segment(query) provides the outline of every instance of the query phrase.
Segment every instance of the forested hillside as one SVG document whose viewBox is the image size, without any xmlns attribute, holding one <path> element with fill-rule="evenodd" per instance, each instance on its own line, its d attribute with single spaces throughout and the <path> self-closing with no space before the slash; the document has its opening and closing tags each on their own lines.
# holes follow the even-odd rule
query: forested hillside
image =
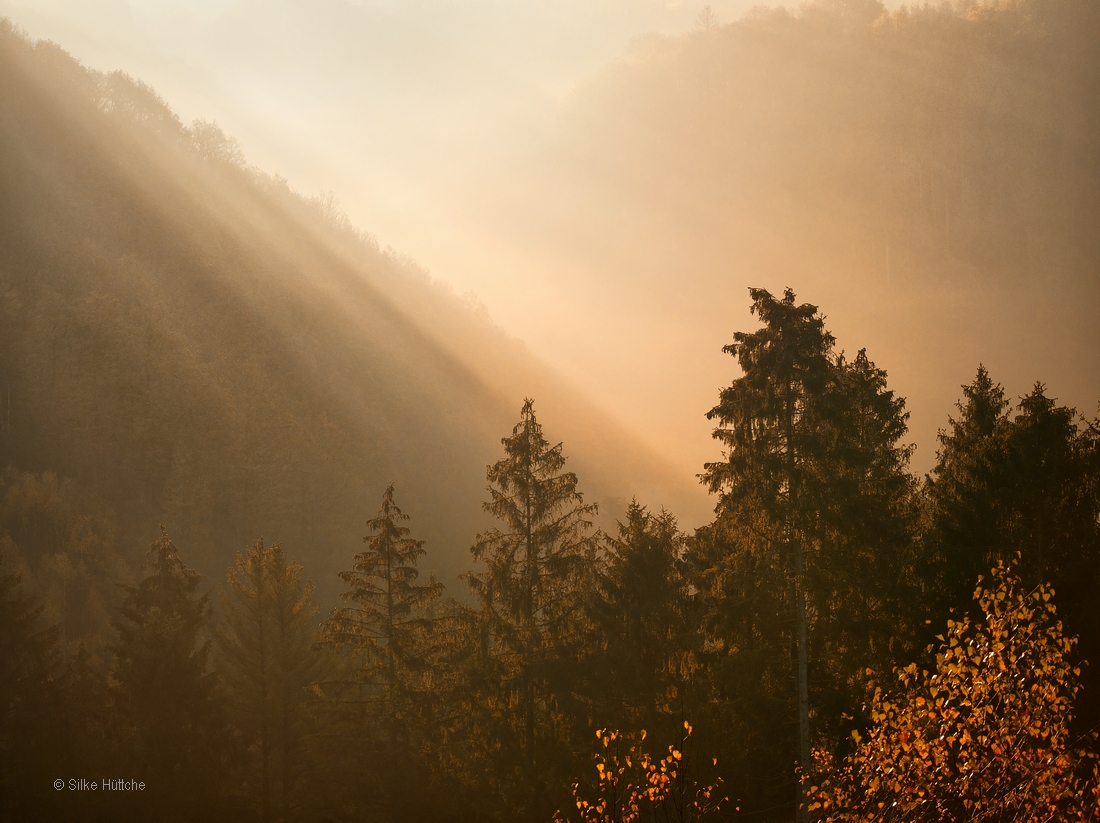
<svg viewBox="0 0 1100 823">
<path fill-rule="evenodd" d="M 621 62 L 576 94 L 570 149 L 575 156 L 651 204 L 657 191 L 666 218 L 699 222 L 699 241 L 711 246 L 723 224 L 751 219 L 786 241 L 798 238 L 833 254 L 848 253 L 883 279 L 925 277 L 965 266 L 996 273 L 995 280 L 1084 278 L 1095 286 L 1100 246 L 1094 227 L 1100 208 L 1100 124 L 1095 103 L 1100 90 L 1100 11 L 1088 0 L 1021 0 L 1001 3 L 913 4 L 888 12 L 877 0 L 826 0 L 791 9 L 759 7 L 734 23 L 704 27 L 684 36 L 641 38 Z"/>
<path fill-rule="evenodd" d="M 695 494 L 687 477 L 679 480 L 582 401 L 490 322 L 478 305 L 436 286 L 415 265 L 353 230 L 330 200 L 295 196 L 285 182 L 244 166 L 239 148 L 212 123 L 183 126 L 151 89 L 121 74 L 101 75 L 86 71 L 54 44 L 25 42 L 5 27 L 2 38 L 0 277 L 0 390 L 4 396 L 0 464 L 63 475 L 113 512 L 123 553 L 132 557 L 160 522 L 197 551 L 196 564 L 209 575 L 259 532 L 279 536 L 322 564 L 322 591 L 332 593 L 335 554 L 354 540 L 366 503 L 391 481 L 403 490 L 432 544 L 430 566 L 451 579 L 464 568 L 468 538 L 477 530 L 481 472 L 508 420 L 526 395 L 540 396 L 544 408 L 606 459 L 594 460 L 591 484 L 621 509 L 636 490 L 676 505 Z M 629 484 L 613 465 L 633 466 Z"/>
</svg>

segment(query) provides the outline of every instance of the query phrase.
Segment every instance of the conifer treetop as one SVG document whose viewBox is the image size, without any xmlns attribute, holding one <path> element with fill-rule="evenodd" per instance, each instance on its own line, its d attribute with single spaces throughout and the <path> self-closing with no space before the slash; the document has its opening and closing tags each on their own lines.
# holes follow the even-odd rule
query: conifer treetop
<svg viewBox="0 0 1100 823">
<path fill-rule="evenodd" d="M 711 435 L 726 448 L 725 460 L 705 464 L 700 479 L 714 493 L 720 493 L 719 510 L 731 508 L 736 486 L 758 485 L 764 497 L 772 496 L 786 482 L 775 479 L 798 470 L 802 453 L 813 450 L 818 427 L 811 407 L 823 394 L 826 384 L 833 376 L 833 336 L 825 330 L 823 318 L 814 304 L 796 304 L 794 292 L 788 287 L 780 300 L 764 289 L 750 288 L 751 312 L 765 324 L 755 332 L 734 332 L 734 342 L 723 347 L 723 351 L 736 357 L 743 374 L 720 392 L 718 404 L 705 416 L 719 423 Z"/>
<path fill-rule="evenodd" d="M 340 597 L 352 606 L 335 609 L 324 630 L 327 641 L 367 649 L 376 649 L 381 646 L 402 647 L 405 632 L 422 630 L 425 620 L 424 613 L 442 593 L 444 587 L 432 577 L 427 583 L 419 584 L 418 560 L 425 555 L 424 541 L 410 537 L 412 531 L 402 523 L 411 519 L 394 503 L 395 486 L 391 483 L 383 493 L 382 505 L 377 516 L 367 521 L 368 534 L 362 537 L 367 549 L 355 555 L 353 568 L 340 573 L 340 577 L 349 587 Z"/>
<path fill-rule="evenodd" d="M 577 478 L 575 473 L 562 471 L 566 461 L 561 443 L 551 446 L 537 420 L 532 399 L 526 398 L 522 407 L 520 420 L 513 429 L 512 437 L 501 438 L 506 456 L 487 468 L 488 489 L 492 499 L 482 505 L 484 509 L 514 529 L 524 529 L 529 523 L 540 523 L 553 528 L 557 524 L 552 517 L 558 510 L 570 503 L 581 505 L 586 512 L 595 513 L 595 505 L 583 506 L 583 495 L 576 490 Z M 536 533 L 530 537 L 537 542 L 540 535 Z"/>
<path fill-rule="evenodd" d="M 564 470 L 565 461 L 561 443 L 551 446 L 536 418 L 533 401 L 527 398 L 511 436 L 502 439 L 506 455 L 487 469 L 491 499 L 482 506 L 503 523 L 478 535 L 471 551 L 475 560 L 486 563 L 485 572 L 467 574 L 465 580 L 507 644 L 538 645 L 545 641 L 544 633 L 561 631 L 576 610 L 582 577 L 596 546 L 591 519 L 598 511 L 596 503 L 586 503 L 577 488 L 577 475 Z"/>
<path fill-rule="evenodd" d="M 169 536 L 165 527 L 160 525 L 160 536 L 149 548 L 142 569 L 147 573 L 136 586 L 126 586 L 122 612 L 123 617 L 134 623 L 143 623 L 145 617 L 153 608 L 165 616 L 174 615 L 188 623 L 200 624 L 205 621 L 208 611 L 208 596 L 194 597 L 201 579 L 198 572 L 184 564 Z"/>
</svg>

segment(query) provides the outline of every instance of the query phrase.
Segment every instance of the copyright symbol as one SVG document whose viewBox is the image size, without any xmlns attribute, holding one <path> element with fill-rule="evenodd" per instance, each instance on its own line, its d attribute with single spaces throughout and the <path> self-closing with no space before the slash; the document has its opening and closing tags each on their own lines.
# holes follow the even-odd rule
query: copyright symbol
<svg viewBox="0 0 1100 823">
<path fill-rule="evenodd" d="M 59 778 L 53 782 L 53 786 L 55 790 L 62 790 L 65 786 L 64 780 Z"/>
</svg>

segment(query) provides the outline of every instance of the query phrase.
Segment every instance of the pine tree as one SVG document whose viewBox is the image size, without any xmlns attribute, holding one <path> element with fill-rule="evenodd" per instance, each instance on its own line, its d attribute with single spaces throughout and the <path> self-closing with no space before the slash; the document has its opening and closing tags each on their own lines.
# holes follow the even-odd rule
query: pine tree
<svg viewBox="0 0 1100 823">
<path fill-rule="evenodd" d="M 248 776 L 263 822 L 277 817 L 287 822 L 300 795 L 297 784 L 302 775 L 308 730 L 304 706 L 319 660 L 311 647 L 313 636 L 312 620 L 318 609 L 312 604 L 313 582 L 303 579 L 303 567 L 289 560 L 278 542 L 268 547 L 261 538 L 228 569 L 225 595 L 223 599 L 223 624 L 216 634 L 219 668 L 225 681 L 237 726 L 258 758 L 258 779 Z"/>
<path fill-rule="evenodd" d="M 763 289 L 751 289 L 752 311 L 765 325 L 755 333 L 737 332 L 723 351 L 737 357 L 744 375 L 721 392 L 719 404 L 706 415 L 719 423 L 713 434 L 727 448 L 726 461 L 706 464 L 702 479 L 719 498 L 716 510 L 719 519 L 733 518 L 766 534 L 764 550 L 781 555 L 777 568 L 789 575 L 794 610 L 800 765 L 807 771 L 810 765 L 807 616 L 804 571 L 805 541 L 815 502 L 802 497 L 802 487 L 815 459 L 823 450 L 821 399 L 831 376 L 832 339 L 814 305 L 796 305 L 794 293 L 788 288 L 780 301 Z"/>
<path fill-rule="evenodd" d="M 948 429 L 939 432 L 940 447 L 935 468 L 926 481 L 925 494 L 929 504 L 926 546 L 928 565 L 924 572 L 937 609 L 962 608 L 970 601 L 970 590 L 975 580 L 1009 549 L 1004 531 L 1007 494 L 1005 434 L 1009 421 L 1009 405 L 1001 385 L 994 382 L 983 365 L 979 365 L 974 382 L 963 387 L 964 400 L 957 403 L 958 418 L 948 417 Z"/>
<path fill-rule="evenodd" d="M 321 642 L 345 655 L 340 679 L 323 684 L 327 695 L 338 704 L 369 707 L 368 712 L 351 715 L 382 726 L 382 740 L 375 742 L 380 761 L 372 767 L 382 773 L 390 819 L 411 819 L 425 787 L 412 776 L 423 777 L 417 754 L 430 710 L 430 677 L 436 651 L 436 623 L 433 611 L 444 587 L 433 578 L 419 584 L 418 560 L 425 555 L 424 541 L 412 538 L 410 528 L 401 524 L 409 519 L 394 502 L 394 485 L 386 487 L 378 516 L 367 522 L 366 549 L 355 556 L 354 567 L 339 576 L 349 587 L 340 597 L 351 605 L 335 609 L 321 629 Z"/>
<path fill-rule="evenodd" d="M 1031 392 L 1021 399 L 1010 425 L 1006 428 L 1007 478 L 1010 494 L 1007 530 L 1010 545 L 1007 550 L 1020 552 L 1023 569 L 1032 583 L 1051 579 L 1060 588 L 1066 583 L 1095 577 L 1100 556 L 1100 500 L 1096 492 L 1097 467 L 1091 464 L 1095 457 L 1088 436 L 1078 427 L 1076 409 L 1058 405 L 1054 398 L 1047 397 L 1044 384 L 1036 383 Z"/>
<path fill-rule="evenodd" d="M 885 374 L 861 351 L 852 362 L 833 352 L 833 340 L 815 306 L 797 303 L 789 288 L 780 301 L 763 289 L 751 289 L 752 309 L 765 326 L 753 333 L 738 332 L 724 351 L 737 357 L 743 374 L 721 393 L 719 404 L 707 414 L 719 424 L 713 435 L 727 447 L 724 461 L 706 464 L 702 479 L 718 497 L 715 522 L 697 533 L 692 556 L 707 607 L 708 647 L 718 674 L 730 678 L 721 692 L 752 708 L 757 745 L 776 750 L 774 737 L 783 738 L 791 710 L 798 717 L 797 759 L 804 772 L 810 768 L 811 710 L 828 709 L 830 716 L 857 709 L 858 701 L 847 692 L 848 667 L 890 661 L 892 637 L 899 631 L 899 610 L 906 597 L 906 567 L 912 563 L 912 484 L 906 472 L 910 449 L 898 444 L 906 429 L 905 403 L 886 388 Z M 794 668 L 796 701 L 793 707 L 777 688 Z M 819 721 L 815 736 L 837 733 Z M 799 819 L 806 818 L 805 801 L 799 803 Z M 785 757 L 777 750 L 771 763 L 781 763 Z"/>
<path fill-rule="evenodd" d="M 574 473 L 565 471 L 562 444 L 549 445 L 536 418 L 532 399 L 526 399 L 511 436 L 501 439 L 506 455 L 486 469 L 491 499 L 482 506 L 503 524 L 478 535 L 471 550 L 475 560 L 485 564 L 485 570 L 465 577 L 477 601 L 480 644 L 484 657 L 498 667 L 504 694 L 490 697 L 501 709 L 502 733 L 509 739 L 500 744 L 515 754 L 520 766 L 518 803 L 532 820 L 534 815 L 548 816 L 546 788 L 555 779 L 562 740 L 569 737 L 561 706 L 570 700 L 571 675 L 577 668 L 577 647 L 581 643 L 586 585 L 590 585 L 596 543 L 589 518 L 597 513 L 597 505 L 584 502 Z"/>
<path fill-rule="evenodd" d="M 255 737 L 260 759 L 259 772 L 260 819 L 265 823 L 270 820 L 271 732 L 272 698 L 270 650 L 270 632 L 264 548 L 261 539 L 243 555 L 238 555 L 235 564 L 227 572 L 226 592 L 223 601 L 223 622 L 215 634 L 219 655 L 218 663 L 228 687 L 229 702 L 233 710 L 235 725 L 243 731 L 249 744 Z"/>
<path fill-rule="evenodd" d="M 268 573 L 271 586 L 275 643 L 273 660 L 278 677 L 275 682 L 276 723 L 278 764 L 278 797 L 281 807 L 282 823 L 290 823 L 292 812 L 301 802 L 306 789 L 303 784 L 309 777 L 308 757 L 314 718 L 305 710 L 309 698 L 307 690 L 320 670 L 321 660 L 312 646 L 315 633 L 313 620 L 318 611 L 312 600 L 314 589 L 312 581 L 303 578 L 304 568 L 287 557 L 277 542 L 268 551 Z"/>
<path fill-rule="evenodd" d="M 696 663 L 698 622 L 689 592 L 689 579 L 684 558 L 687 540 L 672 514 L 663 510 L 654 515 L 633 499 L 615 537 L 605 536 L 602 541 L 602 559 L 589 609 L 595 636 L 588 641 L 589 666 L 594 667 L 594 721 L 603 728 L 646 729 L 651 735 L 663 724 L 679 732 L 679 705 Z"/>
<path fill-rule="evenodd" d="M 129 775 L 146 783 L 141 814 L 148 820 L 191 820 L 215 816 L 227 748 L 225 723 L 214 676 L 208 664 L 210 643 L 206 638 L 209 614 L 208 597 L 198 596 L 199 574 L 185 566 L 163 527 L 160 538 L 150 546 L 144 568 L 146 574 L 137 586 L 126 587 L 120 619 L 115 624 L 118 635 L 113 673 L 115 702 L 121 726 L 123 756 Z"/>
<path fill-rule="evenodd" d="M 813 626 L 810 648 L 814 659 L 819 733 L 835 739 L 845 734 L 833 724 L 862 703 L 860 694 L 852 687 L 851 673 L 870 667 L 887 672 L 898 660 L 915 652 L 923 635 L 925 614 L 914 569 L 917 559 L 917 487 L 907 468 L 914 447 L 901 445 L 900 440 L 907 432 L 905 401 L 887 388 L 886 375 L 861 350 L 851 362 L 840 354 L 833 361 L 833 377 L 824 396 L 826 450 L 815 458 L 815 469 L 806 480 L 805 495 L 814 501 L 814 522 L 809 531 L 813 553 L 807 568 L 807 585 L 813 604 Z"/>
<path fill-rule="evenodd" d="M 429 637 L 432 626 L 426 613 L 442 593 L 443 586 L 432 578 L 425 584 L 418 584 L 418 560 L 425 554 L 424 541 L 411 538 L 409 528 L 400 524 L 410 518 L 394 503 L 394 488 L 392 484 L 385 490 L 379 515 L 366 523 L 370 533 L 363 538 L 368 548 L 355 556 L 354 568 L 339 575 L 350 588 L 340 596 L 354 605 L 335 609 L 323 627 L 324 642 L 353 650 L 360 656 L 359 684 L 379 690 L 384 708 L 384 723 L 388 739 L 394 744 L 409 735 L 409 725 L 417 709 L 419 676 L 428 662 L 426 655 L 431 649 Z"/>
</svg>

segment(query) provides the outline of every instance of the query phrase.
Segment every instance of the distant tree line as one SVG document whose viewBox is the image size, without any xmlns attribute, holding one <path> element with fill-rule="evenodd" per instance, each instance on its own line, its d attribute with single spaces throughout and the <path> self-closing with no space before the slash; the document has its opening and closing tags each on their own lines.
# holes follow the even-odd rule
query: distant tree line
<svg viewBox="0 0 1100 823">
<path fill-rule="evenodd" d="M 1100 89 L 1100 25 L 1092 0 L 1021 0 L 1009 3 L 960 2 L 910 3 L 888 8 L 878 0 L 815 0 L 798 4 L 758 6 L 729 24 L 702 18 L 694 31 L 679 35 L 648 35 L 571 102 L 572 132 L 562 154 L 564 169 L 579 156 L 601 170 L 601 179 L 634 200 L 644 191 L 667 220 L 718 227 L 728 220 L 763 223 L 788 241 L 813 246 L 816 262 L 838 254 L 842 237 L 859 251 L 837 256 L 842 265 L 915 284 L 975 268 L 1003 283 L 1071 280 L 1095 271 L 1100 249 L 1093 227 L 1100 212 L 1100 129 L 1090 114 Z M 722 242 L 702 232 L 690 236 L 697 244 Z"/>
<path fill-rule="evenodd" d="M 608 788 L 621 730 L 636 746 L 652 805 L 679 780 L 690 789 L 716 787 L 706 813 L 717 819 L 752 812 L 757 820 L 824 814 L 821 803 L 872 802 L 883 785 L 865 776 L 903 756 L 871 741 L 907 741 L 917 719 L 891 719 L 905 739 L 876 731 L 891 713 L 893 667 L 918 690 L 920 667 L 941 671 L 909 705 L 952 683 L 958 694 L 987 681 L 976 656 L 974 673 L 953 664 L 955 654 L 977 642 L 1016 658 L 1048 661 L 1020 678 L 1051 696 L 1019 711 L 1042 712 L 1053 745 L 1087 759 L 1096 701 L 1076 701 L 1097 688 L 1082 659 L 1100 659 L 1100 629 L 1091 596 L 1100 580 L 1100 426 L 1059 405 L 1038 384 L 1015 405 L 982 367 L 941 434 L 937 465 L 923 480 L 909 473 L 905 407 L 865 352 L 839 353 L 816 307 L 760 289 L 750 291 L 760 329 L 736 333 L 728 351 L 741 370 L 709 413 L 724 454 L 699 475 L 717 499 L 713 522 L 686 535 L 670 513 L 632 502 L 612 535 L 594 528 L 596 505 L 585 498 L 561 446 L 545 436 L 529 399 L 488 476 L 485 508 L 497 524 L 472 538 L 467 591 L 459 600 L 417 568 L 427 549 L 389 486 L 363 540 L 345 562 L 342 605 L 322 615 L 303 567 L 279 544 L 260 539 L 240 552 L 221 585 L 206 590 L 163 528 L 140 571 L 115 591 L 110 584 L 128 571 L 108 547 L 109 522 L 53 475 L 5 470 L 0 487 L 0 816 L 5 820 L 618 820 L 585 793 Z M 835 773 L 802 801 L 801 775 L 815 775 L 830 753 L 855 758 L 854 784 Z M 58 791 L 54 779 L 141 779 L 143 792 Z M 976 717 L 992 724 L 1018 697 L 1014 679 Z M 977 601 L 971 596 L 982 575 L 1001 567 Z M 928 788 L 948 797 L 969 797 L 953 783 Z M 975 716 L 951 715 L 963 734 Z M 593 755 L 605 766 L 587 786 Z M 945 648 L 934 663 L 928 653 L 939 636 Z M 865 682 L 876 678 L 881 687 L 870 701 Z"/>
</svg>

